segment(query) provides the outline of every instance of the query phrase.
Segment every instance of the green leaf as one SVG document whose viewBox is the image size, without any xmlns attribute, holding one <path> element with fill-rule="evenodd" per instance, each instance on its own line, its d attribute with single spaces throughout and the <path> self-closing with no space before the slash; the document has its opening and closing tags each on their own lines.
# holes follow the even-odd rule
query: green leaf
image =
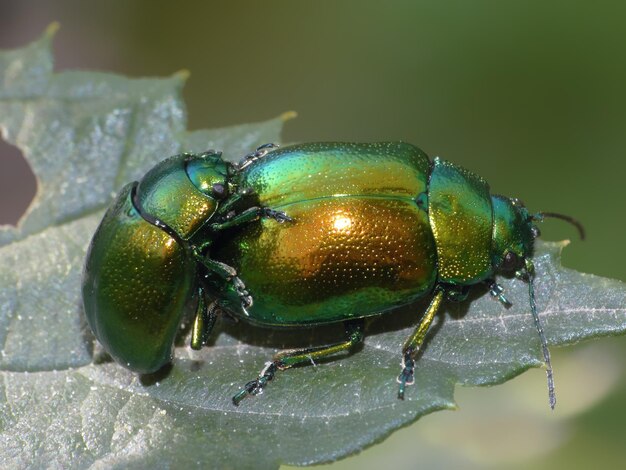
<svg viewBox="0 0 626 470">
<path fill-rule="evenodd" d="M 253 378 L 277 349 L 323 343 L 342 337 L 340 325 L 309 330 L 283 331 L 222 323 L 214 346 L 192 352 L 182 337 L 171 371 L 158 377 L 139 377 L 105 358 L 85 325 L 79 292 L 82 265 L 88 242 L 111 197 L 125 182 L 135 179 L 162 158 L 184 150 L 222 149 L 229 158 L 237 158 L 264 142 L 277 141 L 284 119 L 208 131 L 186 132 L 185 109 L 180 96 L 184 73 L 165 79 L 130 79 L 103 73 L 53 72 L 50 52 L 52 27 L 43 38 L 20 50 L 0 52 L 0 128 L 5 139 L 22 150 L 38 179 L 38 195 L 18 228 L 0 229 L 0 375 L 0 454 L 5 467 L 73 467 L 166 468 L 193 465 L 227 468 L 276 468 L 280 463 L 303 464 L 328 461 L 353 453 L 429 412 L 454 407 L 454 384 L 481 385 L 500 383 L 529 368 L 542 365 L 540 344 L 529 312 L 527 286 L 517 280 L 501 280 L 514 307 L 507 310 L 480 291 L 468 303 L 448 305 L 431 332 L 416 372 L 416 385 L 409 388 L 404 402 L 396 399 L 401 346 L 426 306 L 422 303 L 368 321 L 364 349 L 348 357 L 278 374 L 263 396 L 249 399 L 236 408 L 229 399 L 247 381 Z M 565 244 L 539 243 L 537 251 L 537 299 L 549 344 L 558 345 L 626 331 L 626 286 L 619 282 L 579 273 L 560 267 L 560 252 Z"/>
</svg>

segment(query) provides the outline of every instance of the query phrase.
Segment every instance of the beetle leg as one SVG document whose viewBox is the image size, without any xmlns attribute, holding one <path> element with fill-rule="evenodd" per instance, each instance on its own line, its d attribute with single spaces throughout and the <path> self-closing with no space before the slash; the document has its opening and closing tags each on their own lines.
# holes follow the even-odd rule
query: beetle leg
<svg viewBox="0 0 626 470">
<path fill-rule="evenodd" d="M 242 212 L 231 217 L 224 222 L 211 224 L 211 229 L 215 231 L 219 231 L 257 220 L 260 218 L 272 218 L 281 223 L 287 221 L 291 222 L 293 219 L 282 211 L 278 211 L 265 207 L 251 207 Z"/>
<path fill-rule="evenodd" d="M 445 289 L 446 297 L 447 300 L 455 302 L 462 302 L 466 300 L 469 294 L 469 286 L 463 286 L 447 285 Z"/>
<path fill-rule="evenodd" d="M 255 151 L 248 154 L 243 157 L 235 166 L 236 170 L 240 171 L 256 161 L 266 156 L 270 152 L 275 149 L 279 147 L 279 145 L 274 143 L 267 143 L 258 147 Z"/>
<path fill-rule="evenodd" d="M 204 290 L 201 288 L 199 291 L 198 305 L 192 329 L 192 333 L 190 345 L 193 350 L 198 350 L 207 344 L 208 338 L 217 318 L 218 312 L 218 302 L 214 301 L 209 305 L 207 306 Z"/>
<path fill-rule="evenodd" d="M 237 293 L 241 301 L 241 306 L 245 314 L 247 314 L 247 309 L 252 306 L 253 300 L 248 291 L 247 291 L 243 282 L 237 275 L 237 271 L 232 267 L 226 264 L 207 257 L 203 256 L 198 248 L 193 248 L 193 254 L 196 260 L 201 264 L 209 271 L 217 275 L 232 285 L 233 288 Z"/>
<path fill-rule="evenodd" d="M 219 205 L 216 214 L 220 216 L 225 216 L 231 209 L 234 206 L 238 203 L 244 198 L 255 192 L 250 189 L 241 189 L 229 197 Z"/>
<path fill-rule="evenodd" d="M 444 297 L 444 290 L 437 290 L 426 311 L 421 321 L 410 337 L 405 342 L 402 352 L 403 356 L 402 360 L 402 364 L 403 369 L 397 380 L 399 384 L 398 395 L 398 399 L 404 399 L 405 386 L 410 385 L 414 383 L 414 377 L 415 357 L 425 338 L 427 332 L 439 308 Z"/>
<path fill-rule="evenodd" d="M 489 281 L 489 291 L 491 296 L 495 299 L 499 301 L 503 304 L 505 308 L 509 308 L 513 305 L 503 294 L 504 289 L 494 280 Z"/>
<path fill-rule="evenodd" d="M 267 383 L 273 379 L 276 372 L 280 370 L 284 370 L 294 366 L 309 363 L 315 363 L 316 360 L 325 358 L 340 352 L 348 351 L 363 341 L 363 329 L 364 321 L 361 319 L 345 322 L 347 339 L 342 342 L 324 346 L 281 351 L 274 356 L 272 362 L 268 362 L 257 378 L 247 383 L 233 398 L 233 404 L 237 406 L 245 398 L 250 395 L 256 395 L 261 394 Z"/>
<path fill-rule="evenodd" d="M 216 215 L 225 219 L 228 221 L 234 217 L 238 216 L 233 208 L 243 199 L 249 197 L 255 193 L 254 188 L 242 188 L 228 198 L 228 199 L 221 203 L 217 210 Z M 245 217 L 251 217 L 250 219 L 243 220 L 239 223 L 244 223 L 249 221 L 253 221 L 260 217 L 271 217 L 276 218 L 279 222 L 290 221 L 292 220 L 281 211 L 274 211 L 268 208 L 261 208 L 254 206 L 252 209 L 252 217 L 248 213 Z M 281 217 L 281 221 L 277 217 L 271 214 L 276 214 Z"/>
</svg>

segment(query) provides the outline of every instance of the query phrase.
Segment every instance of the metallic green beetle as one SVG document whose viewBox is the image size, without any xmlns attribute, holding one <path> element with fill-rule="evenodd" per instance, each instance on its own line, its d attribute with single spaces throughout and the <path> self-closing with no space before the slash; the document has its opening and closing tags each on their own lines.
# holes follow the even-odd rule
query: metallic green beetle
<svg viewBox="0 0 626 470">
<path fill-rule="evenodd" d="M 270 144 L 259 149 L 234 166 L 213 157 L 212 169 L 218 168 L 219 178 L 197 178 L 203 172 L 176 172 L 183 181 L 187 176 L 205 197 L 215 181 L 235 196 L 211 197 L 212 207 L 194 216 L 196 205 L 188 194 L 164 181 L 170 170 L 158 167 L 143 178 L 135 194 L 127 187 L 105 217 L 93 241 L 88 259 L 84 284 L 85 310 L 96 336 L 119 362 L 141 372 L 152 371 L 169 361 L 175 334 L 187 307 L 197 300 L 191 347 L 198 348 L 205 344 L 218 312 L 225 310 L 249 322 L 276 327 L 295 327 L 345 321 L 347 340 L 341 343 L 278 353 L 259 375 L 232 398 L 234 403 L 261 392 L 277 371 L 348 350 L 363 339 L 363 320 L 429 295 L 433 298 L 422 320 L 402 348 L 403 368 L 399 378 L 399 398 L 404 398 L 405 386 L 413 382 L 415 356 L 443 299 L 464 300 L 471 285 L 487 283 L 493 296 L 508 304 L 493 276 L 498 271 L 514 271 L 529 283 L 532 312 L 541 338 L 548 371 L 551 406 L 554 400 L 549 354 L 535 307 L 532 286 L 533 268 L 531 259 L 534 241 L 539 232 L 533 223 L 548 215 L 573 220 L 550 212 L 531 215 L 518 200 L 490 195 L 487 182 L 466 170 L 437 158 L 432 161 L 419 149 L 406 143 L 352 144 L 348 143 L 315 143 L 276 149 Z M 159 238 L 159 251 L 166 245 L 173 251 L 152 260 L 153 237 Z M 168 196 L 151 205 L 142 190 L 147 194 L 165 192 Z M 127 213 L 134 217 L 125 234 Z M 171 217 L 167 221 L 157 210 L 162 210 Z"/>
<path fill-rule="evenodd" d="M 260 161 L 244 161 L 238 177 L 239 184 L 252 190 L 256 204 L 285 212 L 293 221 L 279 225 L 267 220 L 245 226 L 218 240 L 211 250 L 211 258 L 235 267 L 255 303 L 242 311 L 229 288 L 213 290 L 221 306 L 250 322 L 276 327 L 312 325 L 345 321 L 347 338 L 344 342 L 325 346 L 280 352 L 266 366 L 256 379 L 248 383 L 233 399 L 235 405 L 248 395 L 258 394 L 277 371 L 350 349 L 362 339 L 363 318 L 389 311 L 428 295 L 433 296 L 428 309 L 412 335 L 407 339 L 402 351 L 403 369 L 399 377 L 399 398 L 403 398 L 406 385 L 413 382 L 415 357 L 431 323 L 444 298 L 460 301 L 466 297 L 470 286 L 487 282 L 493 296 L 510 306 L 494 277 L 497 271 L 517 271 L 517 276 L 529 281 L 532 311 L 542 342 L 548 373 L 551 407 L 555 402 L 549 354 L 536 310 L 532 290 L 533 265 L 531 259 L 535 238 L 540 234 L 533 222 L 550 215 L 579 224 L 568 217 L 550 213 L 530 214 L 519 200 L 490 195 L 488 184 L 481 178 L 458 166 L 437 158 L 432 161 L 418 147 L 400 142 L 367 144 L 337 143 L 302 144 L 272 151 Z"/>
<path fill-rule="evenodd" d="M 140 180 L 124 187 L 102 220 L 91 242 L 85 265 L 82 288 L 84 308 L 89 325 L 108 353 L 118 362 L 130 369 L 142 373 L 152 373 L 171 361 L 174 341 L 184 317 L 190 310 L 205 311 L 205 293 L 200 280 L 202 271 L 215 275 L 238 296 L 244 308 L 252 300 L 232 267 L 209 258 L 204 254 L 218 232 L 247 223 L 262 217 L 272 218 L 276 222 L 291 220 L 283 214 L 267 208 L 249 206 L 238 214 L 231 207 L 247 195 L 246 189 L 238 190 L 231 181 L 237 170 L 233 165 L 222 160 L 220 153 L 210 151 L 200 155 L 186 154 L 175 156 L 158 164 Z M 202 332 L 209 331 L 213 319 L 199 314 L 195 316 L 192 345 L 198 349 L 203 341 Z M 254 154 L 259 157 L 268 150 L 261 149 Z"/>
</svg>

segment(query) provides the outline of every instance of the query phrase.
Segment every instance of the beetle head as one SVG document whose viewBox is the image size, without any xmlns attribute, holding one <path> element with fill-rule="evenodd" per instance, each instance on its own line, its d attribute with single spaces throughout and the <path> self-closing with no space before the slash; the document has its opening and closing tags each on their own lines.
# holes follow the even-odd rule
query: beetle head
<svg viewBox="0 0 626 470">
<path fill-rule="evenodd" d="M 494 269 L 501 271 L 515 272 L 517 278 L 524 280 L 528 283 L 530 307 L 538 334 L 540 338 L 546 369 L 550 405 L 553 410 L 556 400 L 550 354 L 540 318 L 536 306 L 533 281 L 535 274 L 534 265 L 531 258 L 533 254 L 534 241 L 540 234 L 539 230 L 532 222 L 538 219 L 529 213 L 521 201 L 517 199 L 511 199 L 501 196 L 493 196 L 494 225 L 493 232 L 492 259 Z"/>
<path fill-rule="evenodd" d="M 526 269 L 526 262 L 533 256 L 534 240 L 539 234 L 539 230 L 533 223 L 533 218 L 520 200 L 507 198 L 502 196 L 493 196 L 492 199 L 494 215 L 492 257 L 492 264 L 495 270 L 512 272 Z"/>
<path fill-rule="evenodd" d="M 550 407 L 554 409 L 556 400 L 550 354 L 548 346 L 536 305 L 534 290 L 535 267 L 532 260 L 534 241 L 540 234 L 539 230 L 532 222 L 542 222 L 545 217 L 557 218 L 569 222 L 578 229 L 581 239 L 585 237 L 584 229 L 581 223 L 569 216 L 550 212 L 539 212 L 531 216 L 520 200 L 507 198 L 502 196 L 493 196 L 492 200 L 494 217 L 492 255 L 492 264 L 495 270 L 504 271 L 515 271 L 515 276 L 528 283 L 530 305 L 536 328 L 540 338 L 546 367 Z"/>
<path fill-rule="evenodd" d="M 192 154 L 187 157 L 185 164 L 186 171 L 189 178 L 199 191 L 217 201 L 224 199 L 228 194 L 228 170 L 229 164 L 221 159 L 221 152 L 216 152 L 211 150 L 201 154 Z"/>
</svg>

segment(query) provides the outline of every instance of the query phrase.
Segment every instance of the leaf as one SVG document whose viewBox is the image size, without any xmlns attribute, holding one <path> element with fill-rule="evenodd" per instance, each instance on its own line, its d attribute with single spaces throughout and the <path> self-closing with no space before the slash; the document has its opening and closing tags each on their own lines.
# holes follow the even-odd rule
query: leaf
<svg viewBox="0 0 626 470">
<path fill-rule="evenodd" d="M 454 407 L 454 384 L 483 385 L 499 383 L 541 363 L 540 345 L 529 311 L 526 285 L 516 280 L 501 280 L 514 307 L 506 310 L 480 291 L 468 303 L 448 305 L 431 332 L 416 372 L 416 385 L 408 389 L 405 402 L 396 399 L 401 346 L 426 306 L 422 303 L 369 320 L 364 348 L 349 357 L 278 374 L 263 396 L 249 399 L 236 409 L 229 398 L 254 376 L 277 348 L 322 344 L 342 336 L 341 326 L 295 331 L 270 330 L 222 322 L 215 344 L 197 352 L 186 347 L 188 338 L 182 338 L 172 370 L 159 376 L 140 377 L 105 359 L 84 323 L 79 292 L 82 265 L 88 242 L 111 197 L 125 182 L 137 178 L 163 157 L 179 152 L 219 148 L 234 159 L 261 143 L 278 140 L 284 117 L 261 123 L 207 131 L 185 132 L 185 109 L 180 97 L 184 73 L 165 79 L 130 79 L 103 73 L 53 72 L 50 48 L 53 27 L 40 40 L 20 50 L 0 52 L 0 128 L 5 139 L 19 147 L 32 166 L 39 183 L 38 195 L 18 228 L 0 229 L 0 375 L 0 454 L 5 467 L 73 467 L 166 468 L 192 465 L 226 468 L 276 468 L 280 463 L 307 464 L 328 461 L 353 453 L 429 412 Z M 626 331 L 626 286 L 619 282 L 579 273 L 560 267 L 560 251 L 566 244 L 539 243 L 536 256 L 538 305 L 550 344 L 559 345 Z"/>
</svg>

